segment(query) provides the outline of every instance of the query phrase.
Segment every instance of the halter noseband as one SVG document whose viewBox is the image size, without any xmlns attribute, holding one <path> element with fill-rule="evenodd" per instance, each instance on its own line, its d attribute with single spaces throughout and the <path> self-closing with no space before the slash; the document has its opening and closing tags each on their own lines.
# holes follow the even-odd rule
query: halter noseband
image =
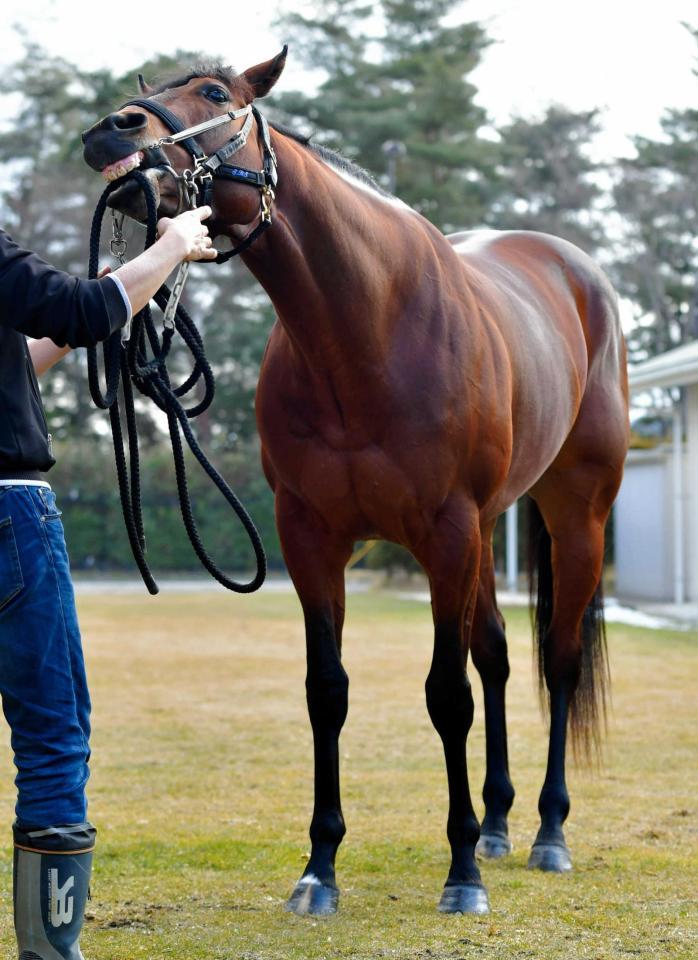
<svg viewBox="0 0 698 960">
<path fill-rule="evenodd" d="M 154 148 L 162 153 L 164 164 L 191 206 L 211 205 L 214 179 L 223 179 L 252 186 L 260 189 L 261 220 L 238 246 L 225 253 L 219 253 L 215 263 L 222 263 L 246 250 L 271 223 L 271 208 L 278 180 L 277 161 L 270 139 L 268 123 L 253 104 L 186 128 L 174 113 L 153 99 L 134 98 L 121 106 L 138 106 L 158 117 L 171 133 L 157 141 Z M 257 121 L 258 132 L 263 154 L 263 167 L 260 172 L 230 165 L 226 161 L 245 146 L 251 132 L 253 119 Z M 207 156 L 195 139 L 197 135 L 244 116 L 248 116 L 242 128 L 216 152 Z M 188 151 L 194 162 L 194 170 L 185 170 L 182 175 L 178 175 L 160 148 L 164 145 L 180 144 Z"/>
</svg>

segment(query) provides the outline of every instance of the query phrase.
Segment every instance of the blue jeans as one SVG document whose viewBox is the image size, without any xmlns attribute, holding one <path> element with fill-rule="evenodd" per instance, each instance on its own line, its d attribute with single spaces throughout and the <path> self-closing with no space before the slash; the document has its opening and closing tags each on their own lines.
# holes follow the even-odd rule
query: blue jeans
<svg viewBox="0 0 698 960">
<path fill-rule="evenodd" d="M 4 714 L 11 728 L 11 740 L 17 772 L 16 781 L 18 792 L 16 812 L 20 828 L 82 823 L 87 819 L 85 788 L 89 773 L 90 701 L 63 528 L 53 492 L 48 488 L 18 484 L 12 487 L 0 486 L 0 689 Z"/>
</svg>

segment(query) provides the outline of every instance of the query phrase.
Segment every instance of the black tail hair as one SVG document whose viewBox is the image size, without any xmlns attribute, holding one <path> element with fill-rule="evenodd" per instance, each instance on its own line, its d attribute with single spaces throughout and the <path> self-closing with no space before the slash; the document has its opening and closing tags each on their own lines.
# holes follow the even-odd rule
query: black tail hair
<svg viewBox="0 0 698 960">
<path fill-rule="evenodd" d="M 574 757 L 578 763 L 589 764 L 593 757 L 600 759 L 602 738 L 606 730 L 607 710 L 607 691 L 610 684 L 603 602 L 603 591 L 601 581 L 584 613 L 581 626 L 582 658 L 579 681 L 570 704 L 569 727 Z M 545 677 L 545 667 L 549 634 L 553 610 L 553 575 L 551 551 L 551 539 L 537 504 L 529 496 L 528 521 L 528 564 L 531 613 L 541 704 L 545 713 L 549 712 L 549 697 Z"/>
</svg>

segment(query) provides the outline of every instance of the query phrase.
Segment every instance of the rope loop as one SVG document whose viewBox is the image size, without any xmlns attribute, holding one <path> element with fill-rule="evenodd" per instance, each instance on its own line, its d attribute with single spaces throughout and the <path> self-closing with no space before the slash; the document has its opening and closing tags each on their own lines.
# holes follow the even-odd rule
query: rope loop
<svg viewBox="0 0 698 960">
<path fill-rule="evenodd" d="M 237 593 L 251 593 L 260 588 L 266 576 L 266 557 L 259 533 L 242 503 L 202 450 L 189 423 L 211 406 L 215 391 L 215 377 L 205 354 L 202 337 L 188 312 L 180 304 L 177 308 L 174 329 L 166 328 L 159 336 L 148 305 L 133 317 L 130 340 L 122 346 L 120 330 L 113 334 L 103 343 L 104 391 L 101 384 L 96 347 L 87 350 L 89 389 L 97 408 L 108 410 L 113 438 L 117 477 L 124 520 L 131 549 L 143 580 L 151 595 L 160 592 L 146 561 L 146 543 L 142 509 L 139 443 L 134 390 L 151 400 L 167 417 L 179 502 L 184 525 L 193 549 L 205 569 L 226 588 Z M 240 582 L 228 577 L 209 555 L 202 542 L 191 504 L 182 436 L 197 461 L 235 513 L 251 544 L 256 559 L 256 572 L 249 582 Z M 176 330 L 194 359 L 192 371 L 184 382 L 173 388 L 166 364 Z M 123 181 L 108 184 L 98 203 L 92 220 L 88 275 L 91 280 L 97 277 L 101 228 L 109 196 Z M 143 173 L 137 170 L 129 174 L 142 190 L 147 207 L 146 249 L 155 242 L 157 233 L 157 202 L 152 185 Z M 182 401 L 199 383 L 203 383 L 203 397 L 191 407 L 185 408 Z M 152 298 L 163 312 L 170 298 L 170 291 L 164 284 Z M 123 403 L 123 418 L 126 428 L 126 443 L 124 438 L 120 399 Z"/>
</svg>

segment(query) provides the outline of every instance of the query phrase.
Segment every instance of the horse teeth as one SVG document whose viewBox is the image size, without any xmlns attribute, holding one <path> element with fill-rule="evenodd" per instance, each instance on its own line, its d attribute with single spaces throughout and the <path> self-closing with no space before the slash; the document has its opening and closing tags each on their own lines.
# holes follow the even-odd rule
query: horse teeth
<svg viewBox="0 0 698 960">
<path fill-rule="evenodd" d="M 139 150 L 138 152 L 106 166 L 102 171 L 103 176 L 107 181 L 111 182 L 124 176 L 131 171 L 139 167 L 143 157 L 143 153 Z"/>
</svg>

